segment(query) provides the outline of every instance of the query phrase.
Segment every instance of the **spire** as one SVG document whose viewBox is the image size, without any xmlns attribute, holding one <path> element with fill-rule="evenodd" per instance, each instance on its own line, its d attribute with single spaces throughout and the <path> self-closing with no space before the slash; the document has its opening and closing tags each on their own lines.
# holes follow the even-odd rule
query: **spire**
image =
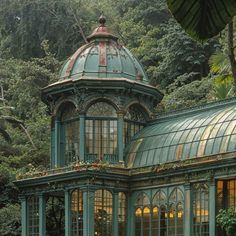
<svg viewBox="0 0 236 236">
<path fill-rule="evenodd" d="M 101 15 L 98 20 L 99 24 L 100 24 L 99 27 L 96 28 L 91 35 L 87 37 L 88 41 L 90 41 L 94 39 L 103 38 L 109 38 L 115 40 L 116 42 L 118 38 L 112 34 L 112 33 L 109 28 L 105 25 L 106 23 L 106 17 L 103 15 Z"/>
<path fill-rule="evenodd" d="M 102 14 L 99 18 L 100 27 L 104 27 L 106 22 L 106 17 L 103 15 Z"/>
</svg>

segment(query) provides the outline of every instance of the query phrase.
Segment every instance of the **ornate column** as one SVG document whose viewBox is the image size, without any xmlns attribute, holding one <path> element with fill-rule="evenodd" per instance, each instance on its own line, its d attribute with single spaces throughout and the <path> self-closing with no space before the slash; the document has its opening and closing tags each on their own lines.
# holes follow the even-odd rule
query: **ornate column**
<svg viewBox="0 0 236 236">
<path fill-rule="evenodd" d="M 26 196 L 21 195 L 19 198 L 21 203 L 21 229 L 22 227 L 21 231 L 21 235 L 23 236 L 27 236 L 28 235 L 27 230 L 27 201 Z"/>
<path fill-rule="evenodd" d="M 113 220 L 113 226 L 112 231 L 113 231 L 112 235 L 115 236 L 119 236 L 118 233 L 118 215 L 119 199 L 119 194 L 118 192 L 114 192 L 113 195 L 113 217 L 112 222 Z"/>
<path fill-rule="evenodd" d="M 80 137 L 79 156 L 80 161 L 85 161 L 85 114 L 80 114 L 80 135 L 79 133 Z"/>
<path fill-rule="evenodd" d="M 216 234 L 215 230 L 216 226 L 216 194 L 216 184 L 214 179 L 211 179 L 209 183 L 209 236 L 215 236 Z"/>
<path fill-rule="evenodd" d="M 70 190 L 65 190 L 65 236 L 71 236 L 71 194 Z"/>
<path fill-rule="evenodd" d="M 134 236 L 135 234 L 135 227 L 134 210 L 134 202 L 133 197 L 131 193 L 130 193 L 128 194 L 127 195 L 127 220 L 126 225 L 127 223 L 126 231 L 126 235 L 129 236 Z"/>
<path fill-rule="evenodd" d="M 118 131 L 117 129 L 118 135 L 117 133 L 118 138 L 117 139 L 118 155 L 118 159 L 120 163 L 123 163 L 124 162 L 123 153 L 123 136 L 124 120 L 124 113 L 123 111 L 119 111 L 118 113 L 117 111 L 118 122 L 117 127 Z"/>
<path fill-rule="evenodd" d="M 54 166 L 52 166 L 52 168 L 59 167 L 60 165 L 60 121 L 58 117 L 56 117 L 55 120 L 55 140 L 54 138 L 55 144 L 55 151 L 54 162 Z"/>
<path fill-rule="evenodd" d="M 45 196 L 43 194 L 39 194 L 41 195 L 38 195 L 39 199 L 39 236 L 45 236 L 46 234 L 46 203 Z"/>
<path fill-rule="evenodd" d="M 190 183 L 186 183 L 184 186 L 184 219 L 184 236 L 188 236 L 192 235 L 192 202 L 191 191 L 191 187 Z"/>
<path fill-rule="evenodd" d="M 83 236 L 93 236 L 94 234 L 94 190 L 89 189 L 89 187 L 85 187 L 87 188 L 81 189 L 83 192 Z"/>
</svg>

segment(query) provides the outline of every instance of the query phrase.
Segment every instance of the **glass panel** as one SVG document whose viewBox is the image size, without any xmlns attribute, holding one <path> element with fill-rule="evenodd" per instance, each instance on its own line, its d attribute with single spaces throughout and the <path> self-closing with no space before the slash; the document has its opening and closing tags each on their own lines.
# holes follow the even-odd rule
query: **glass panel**
<svg viewBox="0 0 236 236">
<path fill-rule="evenodd" d="M 217 214 L 218 214 L 220 209 L 224 209 L 233 208 L 236 210 L 236 179 L 231 179 L 229 180 L 218 180 L 217 183 L 217 204 L 216 208 L 217 210 Z M 226 234 L 218 225 L 217 230 L 217 236 L 225 236 Z"/>
<path fill-rule="evenodd" d="M 153 236 L 159 236 L 159 211 L 158 207 L 154 207 L 152 211 L 152 222 L 153 232 Z"/>
<path fill-rule="evenodd" d="M 94 212 L 95 222 L 95 231 L 94 231 L 96 236 L 112 236 L 112 195 L 109 191 L 105 190 L 97 190 L 95 193 Z"/>
<path fill-rule="evenodd" d="M 39 201 L 38 197 L 32 196 L 27 199 L 28 209 L 28 235 L 31 236 L 38 236 L 39 234 Z"/>
<path fill-rule="evenodd" d="M 105 120 L 87 119 L 86 122 L 86 127 L 85 131 L 86 137 L 86 155 L 87 161 L 94 161 L 98 159 L 103 160 L 109 162 L 116 162 L 117 160 L 117 120 Z"/>
<path fill-rule="evenodd" d="M 227 208 L 234 208 L 236 211 L 236 180 L 229 180 L 227 183 L 227 201 L 228 205 Z"/>
<path fill-rule="evenodd" d="M 133 105 L 129 107 L 126 114 L 124 118 L 125 122 L 124 123 L 124 143 L 125 145 L 129 143 L 132 137 L 141 130 L 146 122 L 145 114 L 142 108 L 137 105 Z"/>
<path fill-rule="evenodd" d="M 124 124 L 124 142 L 125 144 L 129 143 L 132 137 L 141 130 L 144 126 L 144 124 L 141 124 L 129 121 L 125 121 Z"/>
<path fill-rule="evenodd" d="M 167 199 L 166 201 L 166 196 L 164 192 L 160 191 L 156 193 L 153 199 L 153 205 L 155 206 L 159 206 L 166 203 Z"/>
<path fill-rule="evenodd" d="M 79 160 L 79 120 L 78 113 L 74 105 L 70 103 L 67 103 L 63 105 L 63 110 L 61 118 L 61 144 L 61 151 L 64 152 L 64 164 L 67 165 L 71 163 Z"/>
<path fill-rule="evenodd" d="M 149 236 L 150 226 L 150 209 L 147 207 L 146 206 L 143 210 L 143 236 Z"/>
<path fill-rule="evenodd" d="M 169 228 L 168 235 L 171 236 L 175 236 L 175 224 L 176 216 L 175 205 L 173 204 L 172 203 L 169 209 L 169 215 L 168 224 Z"/>
<path fill-rule="evenodd" d="M 142 193 L 138 195 L 135 205 L 138 207 L 135 214 L 136 220 L 136 233 L 135 235 L 149 236 L 150 228 L 150 222 L 151 214 L 149 206 L 150 205 L 150 201 L 148 197 L 145 193 Z M 140 212 L 141 210 L 141 214 L 140 216 Z"/>
<path fill-rule="evenodd" d="M 142 212 L 141 208 L 137 208 L 139 209 L 136 209 L 135 214 L 135 236 L 141 236 L 142 234 Z"/>
<path fill-rule="evenodd" d="M 76 110 L 75 106 L 71 103 L 67 103 L 63 105 L 61 109 L 62 110 L 61 121 L 62 122 L 63 122 L 74 119 L 79 117 L 79 115 L 77 111 Z"/>
<path fill-rule="evenodd" d="M 183 203 L 179 203 L 177 206 L 177 226 L 176 224 L 177 230 L 177 236 L 182 236 L 183 234 L 183 211 L 184 213 L 183 208 Z"/>
<path fill-rule="evenodd" d="M 98 102 L 90 106 L 87 112 L 87 116 L 90 117 L 117 117 L 116 111 L 113 106 L 105 102 Z"/>
<path fill-rule="evenodd" d="M 160 209 L 160 236 L 167 236 L 167 211 L 165 206 L 161 206 Z"/>
<path fill-rule="evenodd" d="M 131 105 L 128 109 L 126 114 L 124 118 L 132 121 L 142 122 L 145 123 L 146 121 L 145 116 L 143 110 L 140 106 L 136 105 Z"/>
<path fill-rule="evenodd" d="M 183 209 L 184 199 L 182 191 L 178 188 L 175 188 L 170 195 L 169 200 L 170 207 L 169 210 L 169 233 L 170 236 L 177 236 L 175 235 L 182 236 L 183 234 Z"/>
<path fill-rule="evenodd" d="M 72 193 L 71 198 L 71 218 L 72 226 L 71 224 L 72 230 L 72 235 L 70 236 L 83 236 L 83 194 L 82 192 L 78 190 L 74 190 Z"/>
<path fill-rule="evenodd" d="M 79 160 L 79 121 L 75 121 L 71 122 L 65 123 L 64 128 L 65 126 L 65 165 L 67 165 L 71 163 Z"/>
<path fill-rule="evenodd" d="M 119 198 L 118 215 L 118 235 L 121 236 L 125 236 L 126 234 L 126 229 L 125 225 L 126 221 L 126 195 L 124 193 L 120 192 L 119 194 Z"/>
<path fill-rule="evenodd" d="M 142 194 L 139 194 L 136 200 L 136 206 L 146 206 L 150 204 L 150 201 L 148 197 L 145 193 L 140 193 Z"/>
<path fill-rule="evenodd" d="M 65 204 L 64 197 L 62 193 L 63 192 L 53 192 L 55 193 L 54 197 L 53 195 L 49 196 L 48 197 L 46 205 L 46 229 L 47 233 L 46 236 L 50 236 L 54 235 L 56 236 L 60 236 L 64 235 L 65 229 Z"/>
<path fill-rule="evenodd" d="M 193 222 L 193 231 L 194 235 L 198 236 L 209 235 L 209 194 L 208 185 L 207 185 L 203 183 L 198 183 L 200 184 L 194 184 L 193 187 L 193 217 L 194 215 Z"/>
</svg>

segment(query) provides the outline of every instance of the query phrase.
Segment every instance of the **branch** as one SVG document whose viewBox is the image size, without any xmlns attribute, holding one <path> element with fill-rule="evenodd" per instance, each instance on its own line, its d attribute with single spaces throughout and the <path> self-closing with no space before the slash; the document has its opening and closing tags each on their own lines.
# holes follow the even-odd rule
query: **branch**
<svg viewBox="0 0 236 236">
<path fill-rule="evenodd" d="M 74 11 L 71 7 L 72 6 L 69 6 L 74 18 L 74 19 L 76 22 L 79 28 L 80 32 L 81 35 L 85 43 L 87 44 L 88 42 L 83 30 L 81 24 L 80 23 L 80 19 L 78 18 L 77 17 Z"/>
</svg>

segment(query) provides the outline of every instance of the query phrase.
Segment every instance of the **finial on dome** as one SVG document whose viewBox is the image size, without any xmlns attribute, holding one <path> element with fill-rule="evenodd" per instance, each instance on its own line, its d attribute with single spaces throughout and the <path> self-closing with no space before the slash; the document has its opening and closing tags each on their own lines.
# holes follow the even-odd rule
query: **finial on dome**
<svg viewBox="0 0 236 236">
<path fill-rule="evenodd" d="M 106 21 L 106 17 L 103 15 L 102 14 L 99 18 L 99 23 L 102 25 L 100 26 L 105 26 Z"/>
</svg>

